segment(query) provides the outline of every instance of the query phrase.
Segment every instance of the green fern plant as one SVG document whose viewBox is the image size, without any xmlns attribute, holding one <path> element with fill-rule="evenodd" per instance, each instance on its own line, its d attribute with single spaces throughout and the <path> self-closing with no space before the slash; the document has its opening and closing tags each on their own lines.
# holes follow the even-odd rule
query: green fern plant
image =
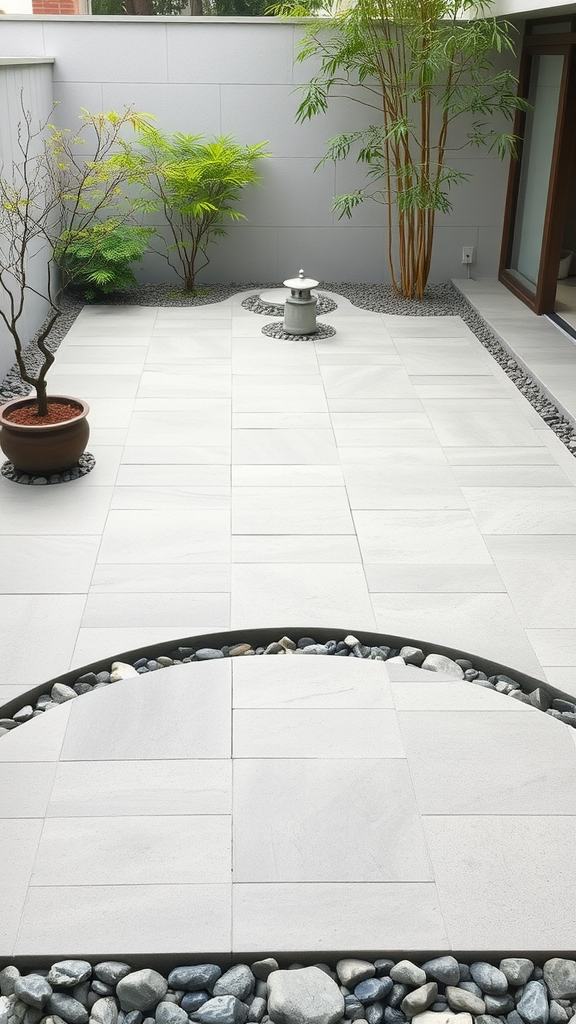
<svg viewBox="0 0 576 1024">
<path fill-rule="evenodd" d="M 56 248 L 55 257 L 63 272 L 66 284 L 79 286 L 88 300 L 138 283 L 129 264 L 142 259 L 154 229 L 125 223 L 118 218 L 110 218 L 105 221 L 96 223 L 83 230 L 70 230 L 63 233 Z"/>
</svg>

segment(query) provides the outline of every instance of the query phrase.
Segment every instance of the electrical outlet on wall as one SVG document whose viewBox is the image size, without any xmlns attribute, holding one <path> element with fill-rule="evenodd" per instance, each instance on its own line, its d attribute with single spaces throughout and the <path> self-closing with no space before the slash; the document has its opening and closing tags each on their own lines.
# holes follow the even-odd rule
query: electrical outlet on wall
<svg viewBox="0 0 576 1024">
<path fill-rule="evenodd" d="M 474 256 L 474 246 L 464 246 L 462 252 L 462 264 L 472 264 Z"/>
</svg>

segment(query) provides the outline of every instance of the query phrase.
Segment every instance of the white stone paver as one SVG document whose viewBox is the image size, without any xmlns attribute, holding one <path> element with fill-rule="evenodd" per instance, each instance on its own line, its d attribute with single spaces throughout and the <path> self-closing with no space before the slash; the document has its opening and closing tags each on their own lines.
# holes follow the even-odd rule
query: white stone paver
<svg viewBox="0 0 576 1024">
<path fill-rule="evenodd" d="M 172 668 L 157 676 L 128 679 L 83 696 L 14 731 L 0 743 L 0 851 L 2 855 L 0 956 L 110 955 L 208 953 L 218 957 L 248 953 L 410 951 L 416 956 L 432 949 L 458 952 L 567 948 L 576 905 L 573 848 L 576 833 L 576 750 L 572 730 L 540 712 L 497 693 L 415 667 L 335 658 L 288 657 L 221 660 Z M 528 856 L 539 886 L 528 886 L 519 866 Z M 504 922 L 493 907 L 505 908 Z"/>
<path fill-rule="evenodd" d="M 371 628 L 468 650 L 544 678 L 575 696 L 576 634 L 573 624 L 576 553 L 576 464 L 459 318 L 392 317 L 355 310 L 344 298 L 328 319 L 337 329 L 336 338 L 314 344 L 263 339 L 263 317 L 245 311 L 238 295 L 224 303 L 187 310 L 86 307 L 63 343 L 52 374 L 52 390 L 78 394 L 89 401 L 95 472 L 74 484 L 26 489 L 0 479 L 0 631 L 3 649 L 0 700 L 5 701 L 59 673 L 146 644 L 231 628 L 328 626 L 338 633 Z M 114 685 L 59 708 L 0 739 L 1 840 L 8 864 L 0 956 L 118 952 L 422 949 L 569 949 L 573 924 L 576 733 L 519 703 L 470 685 L 372 663 L 285 657 L 187 667 Z M 535 877 L 556 879 L 541 899 L 517 869 L 530 851 Z M 50 870 L 61 849 L 71 850 L 72 875 Z M 547 358 L 531 333 L 529 348 L 542 370 Z M 148 836 L 154 837 L 145 864 L 137 856 Z M 134 851 L 115 874 L 118 849 Z M 379 794 L 377 801 L 358 798 L 363 785 Z M 300 819 L 311 785 L 314 794 L 304 825 Z M 238 760 L 237 791 L 231 783 L 232 753 Z M 333 846 L 337 812 L 345 832 Z M 106 870 L 90 876 L 90 865 L 106 860 Z M 185 851 L 197 845 L 203 848 L 188 864 Z M 477 785 L 476 805 L 466 796 Z"/>
<path fill-rule="evenodd" d="M 52 374 L 51 389 L 82 395 L 92 404 L 90 449 L 97 457 L 96 471 L 72 486 L 26 489 L 1 482 L 2 601 L 9 609 L 2 619 L 12 665 L 0 684 L 2 699 L 73 665 L 145 642 L 208 630 L 299 621 L 297 600 L 308 623 L 403 632 L 409 620 L 412 634 L 433 643 L 439 617 L 445 643 L 465 641 L 474 653 L 491 654 L 493 615 L 499 614 L 498 657 L 536 672 L 573 665 L 566 610 L 573 604 L 573 574 L 561 564 L 576 557 L 576 465 L 569 455 L 459 317 L 397 317 L 360 311 L 337 295 L 338 309 L 326 319 L 337 327 L 336 337 L 315 343 L 274 341 L 260 334 L 265 318 L 242 309 L 240 294 L 222 303 L 188 309 L 85 307 L 62 344 Z M 479 594 L 475 604 L 453 616 L 434 595 L 452 591 L 460 579 L 459 591 Z M 465 287 L 473 300 L 491 312 L 489 286 L 475 281 Z M 532 357 L 548 360 L 548 334 L 540 353 L 534 328 L 529 333 Z M 532 563 L 525 589 L 508 561 Z M 60 629 L 39 610 L 42 594 L 49 594 L 47 613 L 63 624 Z M 576 364 L 576 348 L 562 338 L 562 352 Z M 42 623 L 50 622 L 43 641 L 30 649 Z"/>
</svg>

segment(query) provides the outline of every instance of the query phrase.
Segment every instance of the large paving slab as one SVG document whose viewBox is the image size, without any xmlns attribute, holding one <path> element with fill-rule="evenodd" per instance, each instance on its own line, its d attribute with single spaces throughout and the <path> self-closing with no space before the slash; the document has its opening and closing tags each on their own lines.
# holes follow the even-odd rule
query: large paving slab
<svg viewBox="0 0 576 1024">
<path fill-rule="evenodd" d="M 222 660 L 181 666 L 93 691 L 20 727 L 0 741 L 0 846 L 2 855 L 0 957 L 206 953 L 221 957 L 270 952 L 473 951 L 570 949 L 576 905 L 576 748 L 570 728 L 530 707 L 473 684 L 408 666 L 337 658 L 284 656 Z M 528 862 L 537 886 L 527 885 L 522 865 Z"/>
<path fill-rule="evenodd" d="M 571 630 L 576 558 L 576 463 L 459 317 L 392 316 L 366 312 L 336 294 L 338 308 L 325 319 L 336 327 L 336 336 L 316 343 L 267 339 L 260 331 L 267 319 L 243 309 L 241 293 L 221 303 L 191 308 L 85 307 L 62 343 L 51 376 L 52 390 L 76 393 L 89 400 L 95 470 L 82 480 L 61 487 L 23 488 L 0 479 L 1 636 L 4 655 L 0 702 L 74 666 L 146 643 L 207 631 L 302 622 L 309 625 L 403 633 L 497 659 L 575 692 L 576 654 Z M 532 333 L 524 356 L 545 369 L 550 337 Z M 493 288 L 474 281 L 466 290 L 474 301 L 490 304 Z M 564 359 L 576 365 L 576 348 L 562 339 Z"/>
</svg>

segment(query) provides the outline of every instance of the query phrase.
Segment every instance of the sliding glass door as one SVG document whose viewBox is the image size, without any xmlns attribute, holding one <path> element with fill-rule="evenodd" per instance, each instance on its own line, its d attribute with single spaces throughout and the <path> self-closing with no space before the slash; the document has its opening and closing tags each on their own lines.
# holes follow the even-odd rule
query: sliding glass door
<svg viewBox="0 0 576 1024">
<path fill-rule="evenodd" d="M 558 46 L 549 34 L 529 36 L 525 39 L 519 88 L 530 104 L 527 112 L 516 119 L 515 132 L 520 138 L 519 159 L 512 162 L 508 190 L 500 271 L 500 280 L 537 313 L 553 310 L 562 240 L 563 222 L 567 199 L 571 158 L 575 135 L 574 112 L 573 35 L 569 32 Z"/>
</svg>

